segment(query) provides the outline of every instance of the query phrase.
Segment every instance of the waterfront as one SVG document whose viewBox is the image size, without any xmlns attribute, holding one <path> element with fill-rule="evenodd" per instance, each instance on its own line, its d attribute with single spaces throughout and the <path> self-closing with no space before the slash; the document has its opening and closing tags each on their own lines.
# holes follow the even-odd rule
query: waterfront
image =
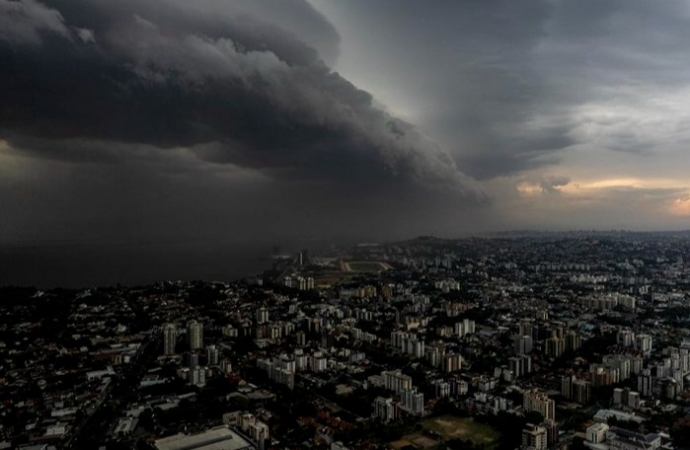
<svg viewBox="0 0 690 450">
<path fill-rule="evenodd" d="M 259 273 L 270 267 L 271 245 L 232 243 L 195 242 L 190 244 L 168 243 L 140 245 L 136 244 L 59 244 L 39 246 L 33 245 L 0 247 L 0 285 L 33 285 L 41 287 L 76 287 L 112 285 L 119 283 L 130 285 L 151 283 L 162 280 L 192 280 L 196 279 L 211 280 L 231 280 Z"/>
</svg>

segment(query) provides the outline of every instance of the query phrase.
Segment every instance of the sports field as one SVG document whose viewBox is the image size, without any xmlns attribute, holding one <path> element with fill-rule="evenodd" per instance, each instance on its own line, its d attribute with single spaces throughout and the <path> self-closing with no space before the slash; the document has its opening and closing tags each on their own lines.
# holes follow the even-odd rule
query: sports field
<svg viewBox="0 0 690 450">
<path fill-rule="evenodd" d="M 386 263 L 377 261 L 341 261 L 341 270 L 347 272 L 352 272 L 373 273 L 388 270 L 392 267 Z"/>
<path fill-rule="evenodd" d="M 424 420 L 421 424 L 425 429 L 433 431 L 440 434 L 444 440 L 458 439 L 469 440 L 476 444 L 484 444 L 488 450 L 497 444 L 500 433 L 490 426 L 475 422 L 472 418 L 464 418 L 447 415 Z M 399 449 L 407 445 L 411 445 L 419 449 L 431 448 L 439 443 L 420 432 L 416 432 L 405 436 L 401 439 L 389 444 L 392 448 Z"/>
<path fill-rule="evenodd" d="M 442 417 L 433 418 L 423 421 L 422 425 L 426 428 L 439 433 L 446 439 L 468 439 L 472 441 L 476 444 L 493 444 L 498 440 L 499 434 L 496 430 L 487 425 L 475 422 L 472 418 L 463 418 L 451 416 L 440 416 Z"/>
</svg>

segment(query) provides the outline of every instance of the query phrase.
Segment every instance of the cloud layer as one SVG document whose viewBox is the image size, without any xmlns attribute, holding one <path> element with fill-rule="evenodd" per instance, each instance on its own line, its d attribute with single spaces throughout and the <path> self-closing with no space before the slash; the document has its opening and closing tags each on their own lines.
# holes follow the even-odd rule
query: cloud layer
<svg viewBox="0 0 690 450">
<path fill-rule="evenodd" d="M 605 0 L 580 1 L 540 0 L 517 3 L 506 0 L 466 1 L 437 1 L 433 8 L 414 0 L 402 0 L 393 3 L 353 0 L 346 6 L 336 0 L 311 0 L 340 30 L 342 51 L 336 68 L 380 97 L 381 101 L 431 132 L 469 175 L 482 180 L 494 196 L 497 227 L 551 227 L 576 214 L 579 222 L 569 220 L 573 226 L 598 227 L 628 226 L 649 229 L 688 227 L 690 222 L 679 220 L 679 214 L 670 214 L 672 203 L 688 197 L 690 183 L 682 168 L 690 166 L 690 155 L 687 151 L 690 116 L 687 108 L 690 67 L 690 7 L 686 1 L 661 2 Z M 643 180 L 642 184 L 624 184 L 613 190 L 607 183 L 629 179 Z M 624 202 L 630 203 L 623 218 L 616 212 Z M 387 49 L 404 48 L 404 57 Z M 583 197 L 598 197 L 598 202 L 583 202 Z M 664 193 L 650 198 L 650 189 Z M 552 186 L 550 180 L 570 181 Z M 575 186 L 599 186 L 578 190 Z"/>
<path fill-rule="evenodd" d="M 516 228 L 688 228 L 690 102 L 690 9 L 686 1 L 610 0 L 561 1 L 463 0 L 372 2 L 368 0 L 118 0 L 0 0 L 0 209 L 9 220 L 0 220 L 0 243 L 66 239 L 121 242 L 177 241 L 205 239 L 273 240 L 344 236 L 354 239 L 394 239 L 420 233 L 454 235 L 464 232 Z"/>
<path fill-rule="evenodd" d="M 0 105 L 1 133 L 11 146 L 54 157 L 99 159 L 102 155 L 85 156 L 104 147 L 93 142 L 152 146 L 158 148 L 186 147 L 200 158 L 218 163 L 227 163 L 268 173 L 270 177 L 365 183 L 372 189 L 382 184 L 434 187 L 457 192 L 460 198 L 482 198 L 481 187 L 458 171 L 452 158 L 412 126 L 373 106 L 372 97 L 330 70 L 314 48 L 268 19 L 252 15 L 256 11 L 267 12 L 262 2 L 212 2 L 195 3 L 159 0 L 110 2 L 55 2 L 49 7 L 31 0 L 1 2 L 14 26 L 6 29 L 0 45 L 0 56 L 7 68 L 0 73 L 3 101 Z M 306 37 L 329 29 L 328 23 L 304 2 L 292 1 L 282 7 L 312 11 L 305 28 L 313 27 L 314 33 L 301 33 Z M 331 48 L 338 38 L 331 33 Z M 73 150 L 64 152 L 65 141 Z"/>
</svg>

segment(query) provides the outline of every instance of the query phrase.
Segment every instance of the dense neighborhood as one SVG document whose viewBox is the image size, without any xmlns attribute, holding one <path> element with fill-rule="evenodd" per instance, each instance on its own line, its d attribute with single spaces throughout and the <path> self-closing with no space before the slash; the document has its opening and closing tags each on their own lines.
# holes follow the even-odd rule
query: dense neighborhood
<svg viewBox="0 0 690 450">
<path fill-rule="evenodd" d="M 312 254 L 305 249 L 294 255 L 276 255 L 266 273 L 238 281 L 167 281 L 148 286 L 95 287 L 75 290 L 7 286 L 0 289 L 0 448 L 37 450 L 70 448 L 139 449 L 415 449 L 532 450 L 560 449 L 627 450 L 681 449 L 690 447 L 690 264 L 686 263 L 690 241 L 683 233 L 510 233 L 484 238 L 449 240 L 426 237 L 390 244 L 365 244 Z"/>
</svg>

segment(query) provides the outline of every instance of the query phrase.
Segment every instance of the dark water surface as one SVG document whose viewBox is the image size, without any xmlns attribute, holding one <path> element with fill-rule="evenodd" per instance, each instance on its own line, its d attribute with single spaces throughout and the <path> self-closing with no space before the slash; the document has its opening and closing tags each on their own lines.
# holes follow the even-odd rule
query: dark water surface
<svg viewBox="0 0 690 450">
<path fill-rule="evenodd" d="M 42 287 L 71 287 L 106 286 L 121 283 L 126 285 L 145 284 L 163 280 L 197 280 L 230 281 L 239 278 L 260 273 L 271 267 L 271 244 L 218 244 L 205 242 L 191 244 L 170 243 L 122 244 L 80 244 L 22 245 L 0 246 L 0 285 L 30 285 Z"/>
</svg>

